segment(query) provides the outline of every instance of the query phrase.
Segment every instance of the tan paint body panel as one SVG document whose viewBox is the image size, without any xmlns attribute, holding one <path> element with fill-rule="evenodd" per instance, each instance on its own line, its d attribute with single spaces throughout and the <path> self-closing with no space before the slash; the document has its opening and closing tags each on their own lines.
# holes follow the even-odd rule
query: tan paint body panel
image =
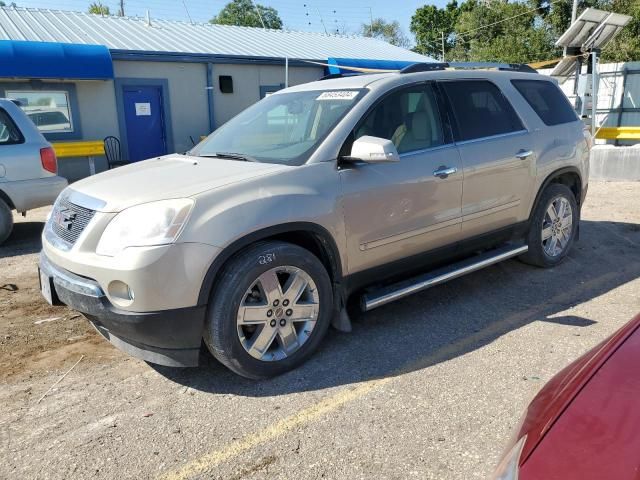
<svg viewBox="0 0 640 480">
<path fill-rule="evenodd" d="M 327 231 L 338 249 L 343 274 L 353 274 L 487 232 L 527 220 L 540 187 L 550 174 L 564 167 L 574 167 L 581 173 L 584 189 L 588 180 L 588 150 L 579 121 L 554 127 L 546 127 L 510 83 L 511 78 L 531 79 L 533 75 L 501 72 L 444 72 L 385 74 L 315 82 L 275 93 L 279 95 L 288 91 L 365 88 L 369 90 L 328 135 L 303 166 L 287 166 L 218 159 L 171 155 L 121 168 L 77 182 L 68 191 L 81 205 L 99 211 L 71 250 L 63 252 L 44 240 L 44 251 L 54 263 L 74 273 L 96 279 L 107 292 L 110 281 L 119 280 L 129 283 L 136 293 L 133 303 L 121 307 L 132 311 L 154 311 L 195 305 L 207 270 L 219 254 L 239 239 L 271 227 L 301 222 L 315 225 Z M 428 80 L 486 78 L 500 87 L 523 120 L 523 132 L 401 155 L 399 163 L 358 165 L 338 168 L 336 160 L 340 148 L 357 122 L 378 99 L 391 89 Z M 95 247 L 108 222 L 121 210 L 145 202 L 184 197 L 196 200 L 189 221 L 175 244 L 161 247 L 129 248 L 113 258 L 95 255 Z M 457 167 L 457 172 L 444 179 L 432 175 L 440 166 Z M 521 148 L 534 153 L 525 160 L 514 157 Z"/>
</svg>

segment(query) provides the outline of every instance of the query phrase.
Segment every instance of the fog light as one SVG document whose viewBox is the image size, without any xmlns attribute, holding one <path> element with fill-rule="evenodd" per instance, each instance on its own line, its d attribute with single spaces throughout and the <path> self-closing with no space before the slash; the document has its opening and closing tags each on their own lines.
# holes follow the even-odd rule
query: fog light
<svg viewBox="0 0 640 480">
<path fill-rule="evenodd" d="M 110 296 L 115 303 L 122 305 L 128 305 L 133 302 L 134 298 L 134 294 L 130 287 L 125 283 L 121 281 L 116 280 L 109 283 L 108 287 L 108 291 Z"/>
</svg>

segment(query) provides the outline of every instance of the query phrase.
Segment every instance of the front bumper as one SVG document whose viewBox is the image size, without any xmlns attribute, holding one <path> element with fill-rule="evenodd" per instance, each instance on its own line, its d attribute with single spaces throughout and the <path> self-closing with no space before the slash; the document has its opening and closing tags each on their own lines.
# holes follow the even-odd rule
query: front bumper
<svg viewBox="0 0 640 480">
<path fill-rule="evenodd" d="M 64 304 L 84 314 L 98 331 L 115 346 L 131 355 L 149 362 L 169 366 L 197 366 L 198 362 L 206 311 L 206 305 L 149 312 L 132 312 L 119 309 L 111 303 L 97 282 L 91 279 L 74 274 L 54 264 L 41 251 L 39 263 L 40 270 L 47 276 L 52 278 L 53 303 Z"/>
</svg>

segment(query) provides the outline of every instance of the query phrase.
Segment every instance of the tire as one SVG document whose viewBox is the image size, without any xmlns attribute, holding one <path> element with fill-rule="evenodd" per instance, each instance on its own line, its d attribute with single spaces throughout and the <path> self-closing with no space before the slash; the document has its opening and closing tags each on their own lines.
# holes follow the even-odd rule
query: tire
<svg viewBox="0 0 640 480">
<path fill-rule="evenodd" d="M 250 379 L 264 379 L 279 375 L 298 366 L 308 359 L 317 348 L 328 330 L 333 312 L 333 294 L 330 278 L 322 263 L 312 253 L 298 246 L 278 241 L 269 241 L 255 244 L 237 254 L 223 267 L 210 298 L 204 335 L 204 342 L 214 357 L 237 374 Z"/>
<path fill-rule="evenodd" d="M 11 210 L 7 204 L 0 198 L 0 246 L 7 240 L 11 233 L 13 229 L 13 215 Z"/>
<path fill-rule="evenodd" d="M 519 258 L 526 263 L 545 268 L 554 267 L 564 260 L 572 246 L 576 236 L 579 220 L 579 213 L 577 204 L 574 194 L 567 186 L 560 184 L 551 184 L 544 191 L 533 213 L 527 238 L 528 252 Z M 559 219 L 556 214 L 564 212 L 564 218 Z M 571 211 L 567 214 L 566 207 L 570 207 Z M 563 212 L 559 212 L 560 208 L 564 208 Z M 557 218 L 552 218 L 555 213 Z"/>
</svg>

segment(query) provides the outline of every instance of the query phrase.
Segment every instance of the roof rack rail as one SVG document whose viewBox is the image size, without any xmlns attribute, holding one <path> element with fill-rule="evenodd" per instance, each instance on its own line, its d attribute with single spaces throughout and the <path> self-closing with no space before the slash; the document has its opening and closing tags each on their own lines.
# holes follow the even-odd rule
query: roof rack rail
<svg viewBox="0 0 640 480">
<path fill-rule="evenodd" d="M 449 68 L 458 69 L 481 69 L 492 68 L 505 71 L 514 71 L 526 73 L 537 73 L 537 71 L 528 65 L 524 64 L 491 62 L 448 62 L 446 63 L 434 62 L 428 63 L 416 63 L 408 66 L 400 70 L 400 74 L 423 72 L 442 70 Z"/>
<path fill-rule="evenodd" d="M 407 66 L 400 70 L 400 74 L 414 73 L 432 71 L 436 71 L 443 70 L 450 67 L 450 63 L 432 62 L 427 63 L 415 63 Z"/>
</svg>

